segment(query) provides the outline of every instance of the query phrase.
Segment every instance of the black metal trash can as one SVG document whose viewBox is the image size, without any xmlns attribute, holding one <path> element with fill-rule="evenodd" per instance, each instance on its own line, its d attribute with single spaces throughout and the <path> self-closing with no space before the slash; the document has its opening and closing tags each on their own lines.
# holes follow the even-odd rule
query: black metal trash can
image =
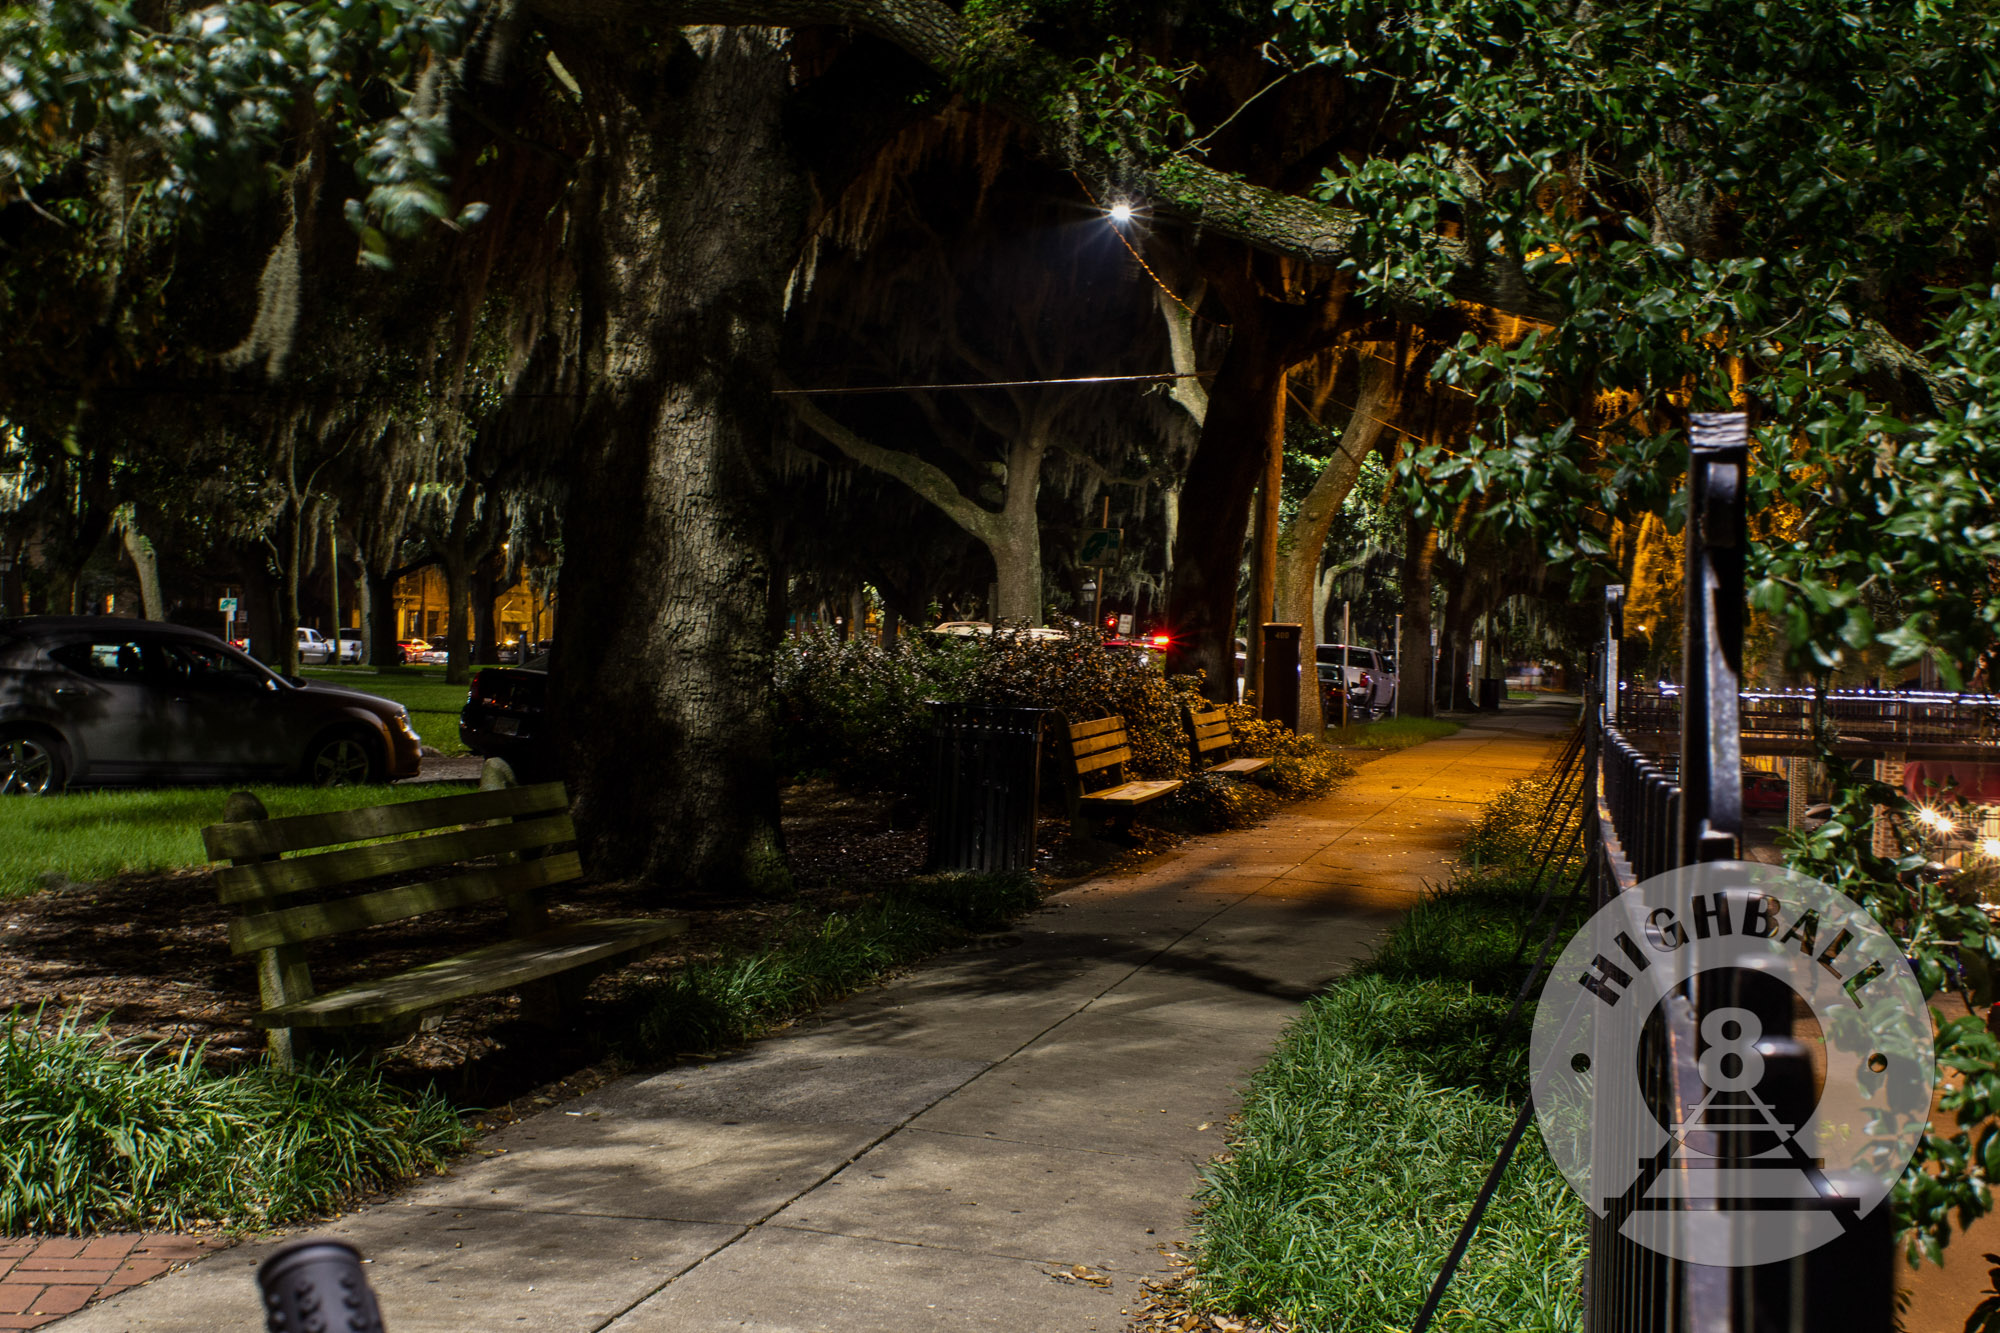
<svg viewBox="0 0 2000 1333">
<path fill-rule="evenodd" d="M 988 872 L 1033 868 L 1043 730 L 1052 710 L 988 705 L 933 703 L 934 759 L 928 859 L 929 869 Z"/>
<path fill-rule="evenodd" d="M 1478 680 L 1477 707 L 1483 710 L 1500 710 L 1505 696 L 1505 681 L 1499 678 L 1485 677 Z"/>
</svg>

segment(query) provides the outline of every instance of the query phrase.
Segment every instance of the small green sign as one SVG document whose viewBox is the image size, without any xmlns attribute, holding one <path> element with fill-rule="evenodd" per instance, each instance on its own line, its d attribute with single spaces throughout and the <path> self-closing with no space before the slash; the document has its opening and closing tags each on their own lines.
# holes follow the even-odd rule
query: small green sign
<svg viewBox="0 0 2000 1333">
<path fill-rule="evenodd" d="M 1122 544 L 1122 529 L 1102 528 L 1086 532 L 1080 554 L 1079 563 L 1086 566 L 1102 566 L 1111 563 L 1119 555 Z"/>
</svg>

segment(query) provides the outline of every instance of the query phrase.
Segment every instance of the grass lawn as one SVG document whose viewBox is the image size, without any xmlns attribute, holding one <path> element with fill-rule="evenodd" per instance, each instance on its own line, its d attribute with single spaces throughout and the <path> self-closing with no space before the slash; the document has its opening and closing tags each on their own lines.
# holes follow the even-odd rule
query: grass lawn
<svg viewBox="0 0 2000 1333">
<path fill-rule="evenodd" d="M 1450 735 L 1461 729 L 1461 723 L 1442 719 L 1411 717 L 1390 719 L 1346 727 L 1330 727 L 1326 733 L 1326 743 L 1340 747 L 1376 751 L 1398 750 Z"/>
<path fill-rule="evenodd" d="M 200 836 L 202 826 L 220 821 L 227 796 L 233 790 L 253 790 L 273 817 L 329 811 L 434 797 L 441 791 L 431 786 L 378 786 L 320 789 L 303 786 L 170 787 L 79 792 L 50 797 L 11 797 L 0 800 L 0 897 L 14 897 L 43 889 L 45 878 L 88 883 L 126 872 L 168 870 L 206 863 Z"/>
<path fill-rule="evenodd" d="M 444 683 L 444 666 L 405 666 L 385 670 L 364 666 L 303 668 L 301 674 L 308 678 L 368 692 L 400 703 L 409 711 L 413 725 L 425 744 L 445 755 L 461 755 L 467 752 L 458 735 L 458 717 L 466 702 L 467 686 Z"/>
<path fill-rule="evenodd" d="M 1547 794 L 1547 783 L 1519 783 L 1490 808 L 1466 846 L 1468 871 L 1409 913 L 1374 960 L 1307 1006 L 1254 1079 L 1228 1154 L 1210 1166 L 1200 1195 L 1194 1300 L 1200 1309 L 1253 1316 L 1303 1331 L 1409 1329 L 1526 1094 L 1526 1048 L 1533 1007 L 1505 1022 L 1520 971 L 1511 959 L 1534 900 L 1532 830 Z M 1439 1329 L 1566 1333 L 1581 1327 L 1580 1278 L 1586 1245 L 1586 1215 L 1536 1135 L 1526 1135 L 1447 1295 Z M 1548 873 L 1567 884 L 1576 863 L 1557 862 Z"/>
</svg>

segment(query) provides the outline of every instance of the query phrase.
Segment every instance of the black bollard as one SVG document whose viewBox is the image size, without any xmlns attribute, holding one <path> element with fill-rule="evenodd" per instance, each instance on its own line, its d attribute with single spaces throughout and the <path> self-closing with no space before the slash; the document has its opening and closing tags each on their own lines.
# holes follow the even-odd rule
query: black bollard
<svg viewBox="0 0 2000 1333">
<path fill-rule="evenodd" d="M 259 1264 L 257 1279 L 265 1303 L 267 1333 L 385 1333 L 377 1302 L 362 1268 L 359 1251 L 343 1242 L 321 1238 L 308 1238 L 283 1247 Z"/>
</svg>

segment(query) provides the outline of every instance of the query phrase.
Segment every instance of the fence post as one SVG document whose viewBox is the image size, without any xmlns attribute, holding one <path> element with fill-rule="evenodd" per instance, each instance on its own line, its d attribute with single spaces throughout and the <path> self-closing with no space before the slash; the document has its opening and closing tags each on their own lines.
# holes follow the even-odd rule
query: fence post
<svg viewBox="0 0 2000 1333">
<path fill-rule="evenodd" d="M 1747 532 L 1744 510 L 1748 417 L 1740 413 L 1693 413 L 1687 487 L 1683 692 L 1680 764 L 1681 810 L 1676 865 L 1737 858 L 1740 846 L 1742 796 L 1740 718 L 1741 661 L 1744 600 L 1743 563 Z"/>
</svg>

